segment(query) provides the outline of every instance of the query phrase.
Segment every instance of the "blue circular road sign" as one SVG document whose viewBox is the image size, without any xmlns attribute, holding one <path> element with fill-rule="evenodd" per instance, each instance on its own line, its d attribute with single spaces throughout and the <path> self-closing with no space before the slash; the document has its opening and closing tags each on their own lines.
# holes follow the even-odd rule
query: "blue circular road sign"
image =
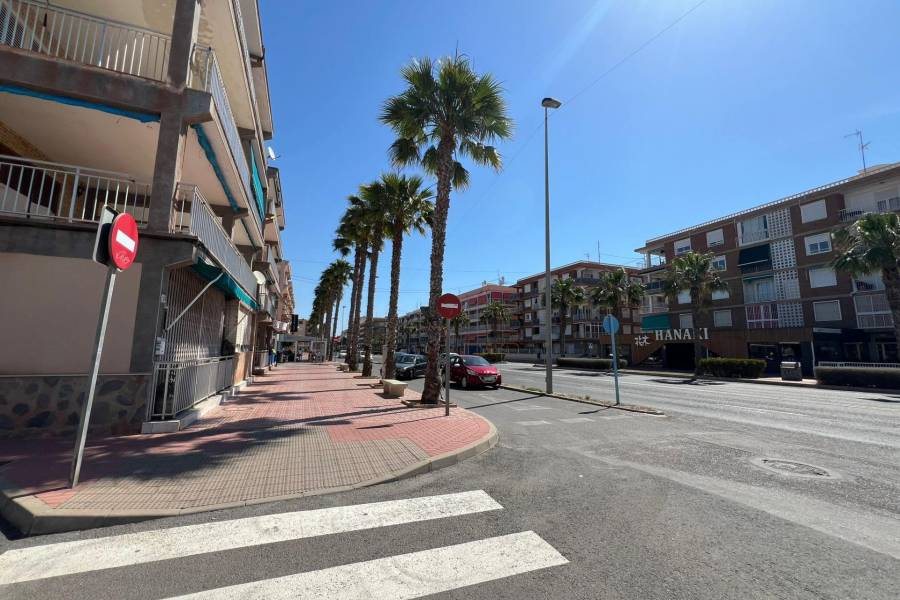
<svg viewBox="0 0 900 600">
<path fill-rule="evenodd" d="M 602 321 L 602 325 L 605 331 L 610 334 L 618 333 L 620 325 L 619 321 L 615 316 L 611 315 L 606 315 Z"/>
</svg>

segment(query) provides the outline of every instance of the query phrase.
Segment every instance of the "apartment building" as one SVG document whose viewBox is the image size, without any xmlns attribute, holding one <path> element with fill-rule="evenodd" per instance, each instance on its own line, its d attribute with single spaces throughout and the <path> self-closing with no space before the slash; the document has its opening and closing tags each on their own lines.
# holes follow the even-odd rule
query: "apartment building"
<svg viewBox="0 0 900 600">
<path fill-rule="evenodd" d="M 691 368 L 693 364 L 692 337 L 699 334 L 711 356 L 764 358 L 773 372 L 782 359 L 800 360 L 807 375 L 819 361 L 898 362 L 897 342 L 892 331 L 893 324 L 879 273 L 855 279 L 828 266 L 834 256 L 831 233 L 869 212 L 900 211 L 900 163 L 870 167 L 866 172 L 650 240 L 638 251 L 646 256 L 642 275 L 648 290 L 640 311 L 643 334 L 638 360 L 648 359 L 672 367 Z M 684 292 L 670 305 L 661 291 L 671 259 L 690 251 L 713 253 L 713 264 L 729 288 L 713 295 L 711 308 L 694 324 L 690 312 L 690 298 Z"/>
<path fill-rule="evenodd" d="M 552 309 L 552 334 L 554 355 L 607 357 L 611 352 L 611 337 L 602 329 L 602 320 L 608 311 L 592 306 L 587 302 L 581 306 L 572 307 L 566 325 L 564 350 L 560 345 L 560 328 L 561 322 L 559 310 Z M 546 313 L 545 274 L 541 272 L 519 280 L 516 285 L 521 304 L 520 323 L 521 352 L 527 354 L 545 353 L 545 341 L 547 321 Z M 624 268 L 636 281 L 640 279 L 639 270 L 633 267 L 589 261 L 579 261 L 551 269 L 551 281 L 571 278 L 588 293 L 592 287 L 598 286 L 602 273 Z M 625 307 L 618 316 L 621 323 L 621 329 L 617 341 L 620 356 L 627 358 L 631 355 L 634 335 L 640 333 L 637 329 L 638 316 L 636 310 Z"/>
<path fill-rule="evenodd" d="M 281 250 L 284 210 L 279 171 L 266 164 L 263 144 L 274 132 L 257 0 L 53 0 L 0 0 L 0 273 L 11 292 L 0 299 L 0 396 L 13 400 L 0 406 L 0 431 L 13 435 L 73 431 L 78 421 L 93 345 L 105 268 L 90 261 L 98 218 L 104 205 L 134 215 L 142 234 L 135 264 L 118 276 L 91 425 L 100 434 L 139 432 L 145 422 L 169 419 L 213 393 L 248 380 L 254 365 L 261 366 L 293 302 L 288 267 Z"/>
<path fill-rule="evenodd" d="M 425 314 L 428 308 L 423 306 L 407 313 L 399 317 L 398 322 L 398 347 L 408 352 L 413 353 L 424 354 L 427 346 L 427 333 L 425 327 Z"/>
<path fill-rule="evenodd" d="M 468 320 L 459 326 L 458 337 L 455 327 L 451 325 L 451 346 L 456 352 L 469 354 L 478 352 L 495 351 L 505 352 L 518 350 L 519 344 L 519 319 L 518 292 L 515 287 L 495 284 L 485 284 L 475 289 L 459 294 L 463 313 Z M 498 320 L 495 324 L 484 311 L 493 301 L 499 303 L 507 309 L 510 318 L 506 321 Z"/>
</svg>

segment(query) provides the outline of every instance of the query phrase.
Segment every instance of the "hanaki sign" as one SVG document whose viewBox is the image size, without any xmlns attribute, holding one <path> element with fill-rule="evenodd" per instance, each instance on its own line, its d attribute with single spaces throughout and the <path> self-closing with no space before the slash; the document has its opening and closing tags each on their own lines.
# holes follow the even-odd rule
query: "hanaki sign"
<svg viewBox="0 0 900 600">
<path fill-rule="evenodd" d="M 461 301 L 455 294 L 446 293 L 439 297 L 437 305 L 437 311 L 440 316 L 446 319 L 452 319 L 461 313 Z"/>
</svg>

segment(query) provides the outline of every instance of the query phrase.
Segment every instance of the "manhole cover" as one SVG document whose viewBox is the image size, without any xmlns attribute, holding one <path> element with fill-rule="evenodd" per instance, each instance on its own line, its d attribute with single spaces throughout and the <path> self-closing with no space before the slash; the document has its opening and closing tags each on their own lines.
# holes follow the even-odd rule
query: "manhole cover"
<svg viewBox="0 0 900 600">
<path fill-rule="evenodd" d="M 803 477 L 828 478 L 832 475 L 823 468 L 803 463 L 781 459 L 765 458 L 752 460 L 757 465 L 777 473 Z"/>
</svg>

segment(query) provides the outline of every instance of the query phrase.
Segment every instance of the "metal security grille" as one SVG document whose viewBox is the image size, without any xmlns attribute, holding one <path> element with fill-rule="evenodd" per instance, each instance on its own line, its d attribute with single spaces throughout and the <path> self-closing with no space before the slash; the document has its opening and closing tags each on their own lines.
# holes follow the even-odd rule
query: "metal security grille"
<svg viewBox="0 0 900 600">
<path fill-rule="evenodd" d="M 226 300 L 222 292 L 212 286 L 204 292 L 183 316 L 166 334 L 165 350 L 163 361 L 186 361 L 216 357 L 221 354 Z M 167 304 L 166 327 L 193 301 L 208 283 L 187 268 L 170 271 L 169 278 Z"/>
</svg>

